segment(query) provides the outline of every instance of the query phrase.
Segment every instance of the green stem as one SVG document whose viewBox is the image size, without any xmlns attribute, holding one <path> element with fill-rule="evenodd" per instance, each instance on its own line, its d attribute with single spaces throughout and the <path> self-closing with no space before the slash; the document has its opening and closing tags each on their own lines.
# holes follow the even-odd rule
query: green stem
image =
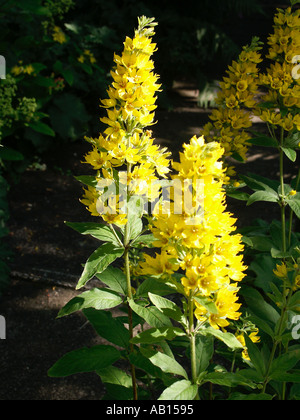
<svg viewBox="0 0 300 420">
<path fill-rule="evenodd" d="M 189 331 L 191 358 L 191 365 L 192 383 L 198 386 L 197 383 L 197 374 L 196 355 L 196 344 L 195 337 L 196 337 L 194 329 L 194 302 L 191 294 L 190 293 L 189 300 Z M 198 390 L 196 395 L 195 400 L 200 400 Z"/>
<path fill-rule="evenodd" d="M 125 263 L 125 271 L 127 283 L 127 293 L 128 299 L 132 299 L 131 280 L 130 271 L 129 250 L 128 246 L 126 244 L 125 249 L 124 255 Z M 137 391 L 136 379 L 135 366 L 132 364 L 130 364 L 131 368 L 132 380 L 133 394 L 133 398 L 134 400 L 138 400 Z M 133 334 L 133 325 L 132 310 L 128 302 L 128 317 L 129 331 L 130 339 L 132 339 L 134 335 Z M 130 353 L 132 354 L 134 351 L 134 347 L 132 343 L 130 343 Z M 126 229 L 125 227 L 125 231 L 126 233 Z"/>
<path fill-rule="evenodd" d="M 281 212 L 282 232 L 282 240 L 283 252 L 285 253 L 287 249 L 286 238 L 286 224 L 285 205 L 284 198 L 285 194 L 284 183 L 284 164 L 283 166 L 284 160 L 284 153 L 282 149 L 284 137 L 284 131 L 282 128 L 281 133 L 281 146 L 279 152 L 280 150 L 280 176 L 281 196 L 282 196 L 280 205 L 281 207 Z"/>
<path fill-rule="evenodd" d="M 130 270 L 130 261 L 129 257 L 130 243 L 130 235 L 128 222 L 125 227 L 124 236 L 124 243 L 123 245 L 125 250 L 124 252 L 125 272 L 127 284 L 127 295 L 128 299 L 132 299 L 131 275 Z M 132 381 L 133 395 L 133 400 L 138 400 L 137 389 L 136 379 L 135 366 L 132 364 L 130 364 L 131 368 Z M 133 334 L 133 325 L 132 310 L 128 302 L 128 317 L 129 331 L 130 339 L 132 339 L 134 335 Z M 134 347 L 132 343 L 130 343 L 130 354 L 134 353 Z M 126 173 L 130 172 L 131 168 L 129 166 Z M 127 216 L 128 218 L 128 213 Z"/>
</svg>

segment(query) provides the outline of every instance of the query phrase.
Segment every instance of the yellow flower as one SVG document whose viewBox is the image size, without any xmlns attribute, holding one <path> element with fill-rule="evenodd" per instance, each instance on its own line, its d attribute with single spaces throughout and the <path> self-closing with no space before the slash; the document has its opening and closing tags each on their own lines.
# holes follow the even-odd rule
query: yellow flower
<svg viewBox="0 0 300 420">
<path fill-rule="evenodd" d="M 58 42 L 58 43 L 62 44 L 67 42 L 67 39 L 65 34 L 60 27 L 56 26 L 53 29 L 52 36 L 54 41 Z"/>
<path fill-rule="evenodd" d="M 26 66 L 25 65 L 24 72 L 24 73 L 28 73 L 26 74 L 30 75 L 33 73 L 34 73 L 34 67 L 30 64 Z"/>
<path fill-rule="evenodd" d="M 160 254 L 156 254 L 156 257 L 154 258 L 146 254 L 144 256 L 146 261 L 140 263 L 140 267 L 139 274 L 142 275 L 155 275 L 173 274 L 178 268 L 178 266 L 172 262 L 173 256 L 171 256 L 166 252 L 164 251 Z"/>
<path fill-rule="evenodd" d="M 15 76 L 18 76 L 24 72 L 24 67 L 18 66 L 17 65 L 15 66 L 11 69 L 11 73 Z"/>
<path fill-rule="evenodd" d="M 300 275 L 297 275 L 295 278 L 295 283 L 294 290 L 296 290 L 300 288 Z"/>
<path fill-rule="evenodd" d="M 95 169 L 101 169 L 104 167 L 110 166 L 110 162 L 112 158 L 108 153 L 104 152 L 100 152 L 97 147 L 93 147 L 93 150 L 88 153 L 85 157 L 85 162 L 89 164 Z"/>
<path fill-rule="evenodd" d="M 240 308 L 242 304 L 235 303 L 238 299 L 236 290 L 230 290 L 230 288 L 223 288 L 218 291 L 217 295 L 216 306 L 218 310 L 218 314 L 210 314 L 209 321 L 212 327 L 216 329 L 223 328 L 229 325 L 227 318 L 233 320 L 238 320 L 241 314 L 241 313 L 237 312 Z"/>
<path fill-rule="evenodd" d="M 276 264 L 276 270 L 273 270 L 274 274 L 278 277 L 282 279 L 283 279 L 287 278 L 288 274 L 288 272 L 286 264 L 283 262 L 280 264 L 282 265 Z"/>
</svg>

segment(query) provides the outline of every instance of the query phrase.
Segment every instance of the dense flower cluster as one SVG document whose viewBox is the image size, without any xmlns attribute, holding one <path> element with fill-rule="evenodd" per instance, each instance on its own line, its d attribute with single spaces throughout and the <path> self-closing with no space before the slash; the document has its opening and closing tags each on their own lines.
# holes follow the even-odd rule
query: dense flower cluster
<svg viewBox="0 0 300 420">
<path fill-rule="evenodd" d="M 256 105 L 255 97 L 258 89 L 258 64 L 262 61 L 261 56 L 258 52 L 260 48 L 259 44 L 255 38 L 251 45 L 244 48 L 239 56 L 237 61 L 234 61 L 227 71 L 228 76 L 223 78 L 223 80 L 220 84 L 221 89 L 218 94 L 216 100 L 218 108 L 213 110 L 210 119 L 214 122 L 205 124 L 203 129 L 203 133 L 207 141 L 219 141 L 225 150 L 225 156 L 239 156 L 245 160 L 249 144 L 246 142 L 252 137 L 247 131 L 252 125 L 250 112 Z"/>
<path fill-rule="evenodd" d="M 154 26 L 153 19 L 141 18 L 133 39 L 126 37 L 122 54 L 114 56 L 115 66 L 111 72 L 113 81 L 107 92 L 109 97 L 101 101 L 102 105 L 107 111 L 107 116 L 100 119 L 107 127 L 102 135 L 95 139 L 86 138 L 94 147 L 85 157 L 85 161 L 97 171 L 98 186 L 89 186 L 82 201 L 88 208 L 92 215 L 96 216 L 100 214 L 105 221 L 119 225 L 126 224 L 126 212 L 119 211 L 123 206 L 125 198 L 121 197 L 121 193 L 106 202 L 101 199 L 104 190 L 102 186 L 108 187 L 116 182 L 120 191 L 125 189 L 129 195 L 143 195 L 145 199 L 154 200 L 158 194 L 158 189 L 151 188 L 158 176 L 165 177 L 169 170 L 169 157 L 170 153 L 154 144 L 151 131 L 145 128 L 154 123 L 154 114 L 156 98 L 156 93 L 159 89 L 158 76 L 153 72 L 154 66 L 151 56 L 156 49 L 156 44 L 152 43 L 152 37 L 154 33 Z M 124 165 L 126 169 L 126 176 L 121 178 L 115 169 Z"/>
<path fill-rule="evenodd" d="M 195 315 L 199 320 L 204 322 L 209 321 L 210 325 L 217 329 L 225 327 L 229 325 L 228 319 L 237 320 L 240 316 L 239 309 L 241 305 L 237 301 L 238 284 L 244 277 L 244 272 L 246 268 L 243 264 L 241 252 L 243 248 L 240 234 L 233 234 L 235 220 L 230 213 L 226 211 L 225 196 L 223 185 L 225 174 L 220 160 L 224 152 L 219 143 L 215 142 L 205 143 L 204 138 L 192 137 L 190 144 L 184 144 L 184 152 L 180 154 L 180 163 L 173 163 L 173 168 L 177 173 L 172 176 L 174 187 L 170 194 L 172 204 L 168 210 L 168 204 L 163 201 L 159 203 L 155 209 L 151 229 L 156 239 L 153 245 L 161 248 L 161 252 L 154 257 L 145 254 L 145 262 L 141 262 L 141 275 L 168 276 L 178 271 L 182 273 L 181 280 L 186 297 L 193 296 L 195 303 Z M 213 303 L 215 310 L 209 311 L 209 303 Z"/>
<path fill-rule="evenodd" d="M 295 129 L 300 129 L 300 117 L 299 113 L 300 103 L 300 80 L 297 71 L 297 64 L 300 60 L 299 54 L 300 48 L 300 10 L 292 11 L 291 7 L 284 10 L 279 9 L 274 20 L 274 33 L 268 38 L 269 50 L 267 57 L 274 62 L 260 78 L 260 84 L 266 88 L 267 92 L 262 98 L 262 101 L 268 105 L 267 108 L 263 107 L 258 107 L 256 112 L 262 120 L 273 126 L 278 126 L 289 132 Z M 285 112 L 280 112 L 283 108 Z"/>
</svg>

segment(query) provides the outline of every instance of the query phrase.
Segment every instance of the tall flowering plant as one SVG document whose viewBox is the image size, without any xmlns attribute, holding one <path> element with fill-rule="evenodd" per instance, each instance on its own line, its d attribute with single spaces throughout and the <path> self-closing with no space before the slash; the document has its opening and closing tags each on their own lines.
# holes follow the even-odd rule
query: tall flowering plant
<svg viewBox="0 0 300 420">
<path fill-rule="evenodd" d="M 108 97 L 100 102 L 107 115 L 100 120 L 107 126 L 99 138 L 85 138 L 92 146 L 84 160 L 96 171 L 95 176 L 81 176 L 77 179 L 85 185 L 82 201 L 92 216 L 101 217 L 101 223 L 66 223 L 72 228 L 85 235 L 89 234 L 103 242 L 85 264 L 76 289 L 82 289 L 95 276 L 102 282 L 101 286 L 83 292 L 66 304 L 59 313 L 59 318 L 81 310 L 99 335 L 110 343 L 73 351 L 62 357 L 49 371 L 49 375 L 60 377 L 82 372 L 96 371 L 106 387 L 109 397 L 115 399 L 196 399 L 208 397 L 204 384 L 219 384 L 222 380 L 228 388 L 240 385 L 254 386 L 251 380 L 234 371 L 219 371 L 213 362 L 215 339 L 224 347 L 239 353 L 246 352 L 246 345 L 235 333 L 240 332 L 235 325 L 241 318 L 241 303 L 238 299 L 239 285 L 243 278 L 246 267 L 243 263 L 241 235 L 235 233 L 235 219 L 226 209 L 224 183 L 227 178 L 221 159 L 225 151 L 217 142 L 205 143 L 204 138 L 192 138 L 190 144 L 186 144 L 178 162 L 172 162 L 172 177 L 167 178 L 170 171 L 170 152 L 155 145 L 148 128 L 154 121 L 156 94 L 160 87 L 151 57 L 157 46 L 152 42 L 155 21 L 141 16 L 134 38 L 125 38 L 123 54 L 114 56 L 114 67 L 111 72 L 113 82 L 107 91 Z M 123 311 L 122 317 L 111 313 L 117 307 Z M 121 369 L 126 359 L 129 368 Z M 140 252 L 145 247 L 151 248 L 147 253 Z M 181 365 L 182 349 L 186 351 Z"/>
<path fill-rule="evenodd" d="M 261 387 L 260 398 L 271 399 L 276 395 L 278 399 L 299 398 L 299 370 L 300 365 L 299 346 L 296 340 L 299 338 L 299 273 L 300 253 L 299 244 L 300 238 L 296 228 L 295 217 L 300 218 L 300 173 L 285 174 L 286 159 L 296 163 L 300 144 L 299 126 L 300 90 L 299 63 L 300 39 L 300 10 L 293 6 L 300 2 L 292 0 L 291 6 L 284 10 L 278 9 L 274 19 L 274 31 L 268 38 L 268 51 L 265 57 L 265 70 L 261 71 L 259 65 L 263 58 L 260 53 L 261 43 L 255 37 L 250 47 L 245 47 L 238 59 L 228 68 L 228 75 L 220 85 L 221 89 L 217 97 L 218 107 L 211 115 L 212 123 L 208 123 L 203 129 L 208 141 L 215 141 L 218 134 L 227 155 L 246 162 L 248 149 L 253 145 L 272 148 L 278 151 L 278 179 L 272 179 L 254 174 L 239 177 L 239 182 L 227 182 L 227 194 L 241 200 L 246 200 L 248 206 L 260 201 L 266 203 L 275 203 L 279 206 L 278 219 L 269 224 L 260 220 L 256 226 L 244 229 L 243 241 L 247 246 L 246 251 L 251 261 L 247 285 L 240 292 L 245 299 L 250 316 L 249 320 L 253 322 L 259 327 L 261 340 L 264 344 L 262 348 L 254 344 L 258 335 L 238 336 L 239 341 L 247 346 L 245 355 L 252 370 L 248 373 Z M 258 133 L 253 131 L 253 114 L 265 123 L 266 131 Z M 234 175 L 230 167 L 227 175 Z M 247 191 L 241 191 L 242 187 L 247 187 Z"/>
<path fill-rule="evenodd" d="M 84 287 L 96 274 L 108 288 L 97 288 L 85 292 L 69 302 L 61 311 L 59 316 L 67 315 L 75 311 L 86 309 L 85 314 L 98 332 L 106 325 L 108 331 L 99 334 L 114 344 L 125 348 L 126 356 L 133 352 L 133 345 L 128 342 L 133 336 L 133 325 L 132 309 L 127 306 L 129 332 L 119 320 L 112 317 L 102 310 L 115 307 L 133 296 L 129 255 L 132 250 L 151 243 L 151 238 L 143 233 L 147 228 L 143 226 L 142 218 L 146 202 L 155 200 L 159 192 L 159 186 L 150 188 L 150 183 L 169 173 L 169 152 L 154 144 L 150 131 L 146 128 L 154 122 L 156 94 L 160 87 L 151 57 L 157 46 L 152 41 L 155 24 L 154 20 L 143 17 L 139 19 L 139 26 L 133 38 L 126 37 L 122 54 L 113 56 L 115 65 L 111 72 L 113 81 L 107 92 L 109 97 L 101 101 L 101 105 L 106 109 L 107 116 L 100 119 L 108 128 L 97 138 L 86 138 L 92 145 L 91 151 L 85 156 L 85 160 L 96 172 L 96 176 L 82 176 L 78 178 L 85 186 L 82 202 L 93 216 L 101 217 L 104 223 L 66 223 L 72 228 L 83 234 L 88 234 L 104 242 L 91 256 L 86 263 L 81 277 L 78 282 L 77 289 Z M 50 371 L 50 375 L 66 375 L 93 365 L 93 370 L 99 371 L 122 357 L 121 353 L 112 346 L 98 346 L 80 353 L 82 367 L 74 366 L 78 353 L 68 355 Z M 137 400 L 137 389 L 134 364 L 131 364 L 132 386 L 133 397 Z M 111 266 L 111 263 L 123 257 L 123 270 Z M 68 371 L 66 359 L 72 361 L 72 372 Z"/>
</svg>

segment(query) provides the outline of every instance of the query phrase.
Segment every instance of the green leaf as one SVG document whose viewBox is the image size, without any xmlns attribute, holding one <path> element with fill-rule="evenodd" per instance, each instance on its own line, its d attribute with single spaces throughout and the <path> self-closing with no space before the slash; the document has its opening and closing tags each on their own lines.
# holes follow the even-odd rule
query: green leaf
<svg viewBox="0 0 300 420">
<path fill-rule="evenodd" d="M 245 334 L 244 336 L 246 345 L 250 359 L 258 373 L 263 377 L 264 377 L 265 373 L 265 368 L 262 354 L 259 350 L 257 345 L 255 345 L 249 337 Z"/>
<path fill-rule="evenodd" d="M 168 386 L 174 382 L 174 378 L 169 375 L 164 373 L 161 369 L 151 363 L 148 358 L 144 356 L 141 352 L 137 352 L 129 354 L 129 360 L 133 365 L 142 370 L 148 374 L 158 379 L 162 380 L 165 386 Z"/>
<path fill-rule="evenodd" d="M 230 395 L 229 400 L 255 400 L 259 401 L 262 400 L 269 400 L 269 401 L 273 399 L 273 396 L 271 395 L 265 394 L 259 393 L 261 394 L 246 394 L 238 393 L 238 392 Z"/>
<path fill-rule="evenodd" d="M 24 156 L 19 152 L 13 149 L 9 148 L 5 146 L 6 147 L 0 147 L 0 159 L 10 161 L 20 161 L 24 159 Z"/>
<path fill-rule="evenodd" d="M 300 219 L 300 193 L 298 193 L 294 196 L 288 196 L 286 197 L 286 201 L 287 203 L 299 219 Z"/>
<path fill-rule="evenodd" d="M 295 162 L 297 158 L 297 153 L 294 149 L 290 148 L 282 147 L 281 148 L 285 154 L 288 158 L 290 160 L 293 162 Z"/>
<path fill-rule="evenodd" d="M 278 357 L 274 360 L 271 366 L 270 376 L 273 377 L 274 372 L 275 374 L 280 373 L 288 371 L 294 368 L 300 359 L 300 348 L 298 345 L 294 350 L 290 349 L 289 352 Z"/>
<path fill-rule="evenodd" d="M 148 297 L 148 292 L 152 292 L 156 294 L 161 296 L 170 294 L 174 292 L 173 288 L 170 287 L 163 282 L 157 281 L 156 279 L 152 278 L 146 278 L 140 285 L 137 289 L 136 292 L 136 296 L 139 297 Z"/>
<path fill-rule="evenodd" d="M 83 272 L 79 281 L 75 289 L 79 289 L 82 287 L 92 278 L 98 273 L 103 272 L 108 266 L 110 264 L 115 260 L 123 255 L 125 249 L 116 248 L 113 244 L 107 243 L 98 248 L 89 258 L 86 263 Z"/>
<path fill-rule="evenodd" d="M 117 306 L 122 303 L 122 299 L 118 293 L 106 289 L 94 288 L 83 293 L 70 300 L 60 311 L 58 315 L 58 318 L 68 315 L 77 311 L 82 310 L 87 308 L 104 309 L 108 309 L 113 308 Z"/>
<path fill-rule="evenodd" d="M 103 224 L 98 223 L 94 223 L 78 222 L 80 223 L 64 222 L 67 226 L 84 235 L 90 235 L 99 240 L 105 242 L 110 242 L 120 247 L 120 245 L 110 227 Z"/>
<path fill-rule="evenodd" d="M 289 302 L 288 310 L 295 311 L 295 312 L 299 312 L 300 310 L 300 291 L 298 291 L 292 296 Z"/>
<path fill-rule="evenodd" d="M 284 252 L 278 249 L 272 248 L 270 252 L 271 252 L 271 254 L 272 258 L 276 259 L 280 259 L 289 258 L 291 256 L 289 252 Z"/>
<path fill-rule="evenodd" d="M 72 86 L 74 81 L 74 75 L 73 71 L 69 68 L 65 68 L 61 70 L 61 73 L 64 78 L 69 85 Z"/>
<path fill-rule="evenodd" d="M 139 305 L 135 303 L 133 299 L 129 299 L 129 304 L 132 310 L 138 315 L 146 321 L 151 327 L 155 327 L 158 328 L 166 326 L 168 327 L 172 327 L 172 324 L 168 317 L 163 314 L 158 308 L 154 307 L 144 307 Z"/>
<path fill-rule="evenodd" d="M 108 367 L 98 371 L 97 372 L 105 386 L 108 396 L 108 400 L 131 400 L 133 395 L 132 386 L 132 381 L 131 376 L 122 370 L 113 366 Z"/>
<path fill-rule="evenodd" d="M 276 371 L 278 372 L 274 372 L 270 375 L 272 380 L 280 382 L 285 382 L 293 384 L 294 383 L 300 383 L 300 372 L 298 371 L 292 371 L 289 373 L 281 371 Z"/>
<path fill-rule="evenodd" d="M 36 121 L 38 122 L 29 122 L 28 125 L 33 130 L 42 134 L 50 136 L 55 137 L 55 131 L 50 127 L 46 124 L 41 121 Z"/>
<path fill-rule="evenodd" d="M 280 186 L 280 182 L 272 180 L 269 179 L 255 174 L 249 174 L 249 176 L 241 175 L 241 178 L 246 184 L 249 187 L 254 191 L 262 191 L 275 192 L 276 194 L 279 184 Z"/>
<path fill-rule="evenodd" d="M 154 235 L 152 234 L 147 234 L 139 236 L 137 239 L 136 239 L 131 242 L 131 246 L 136 247 L 146 247 L 151 248 L 153 247 L 153 243 L 155 239 Z"/>
<path fill-rule="evenodd" d="M 103 383 L 107 383 L 111 384 L 118 385 L 128 388 L 132 388 L 132 381 L 131 376 L 122 370 L 114 366 L 110 366 L 99 370 L 98 369 L 96 373 L 100 376 Z"/>
<path fill-rule="evenodd" d="M 248 380 L 247 380 L 242 376 L 236 373 L 224 372 L 215 372 L 207 374 L 204 378 L 202 382 L 208 382 L 222 386 L 231 387 L 235 387 L 239 385 L 246 386 L 247 386 L 254 389 L 256 386 L 252 381 Z"/>
<path fill-rule="evenodd" d="M 255 285 L 263 289 L 267 293 L 271 292 L 270 282 L 273 282 L 274 278 L 273 270 L 276 268 L 276 261 L 269 255 L 258 254 L 255 258 L 253 262 L 250 264 L 249 269 L 255 273 Z"/>
<path fill-rule="evenodd" d="M 108 286 L 113 290 L 125 296 L 127 296 L 127 282 L 126 275 L 119 269 L 115 267 L 110 266 L 107 268 L 102 273 L 96 274 L 97 278 Z"/>
<path fill-rule="evenodd" d="M 291 5 L 293 6 L 299 3 L 300 3 L 300 0 L 291 0 Z"/>
<path fill-rule="evenodd" d="M 66 354 L 57 362 L 51 367 L 47 374 L 51 377 L 64 377 L 79 373 L 97 371 L 111 365 L 121 357 L 120 352 L 114 347 L 106 345 L 99 345 L 89 348 L 85 347 Z"/>
<path fill-rule="evenodd" d="M 183 315 L 181 309 L 173 302 L 167 299 L 149 292 L 149 298 L 152 303 L 165 315 L 181 323 L 185 324 L 183 317 Z"/>
<path fill-rule="evenodd" d="M 195 339 L 196 359 L 196 364 L 197 376 L 201 375 L 208 367 L 210 363 L 214 353 L 214 339 L 212 336 L 208 336 L 204 337 L 198 334 Z"/>
<path fill-rule="evenodd" d="M 132 196 L 134 197 L 131 197 L 127 205 L 127 213 L 128 217 L 127 218 L 127 226 L 129 238 L 129 240 L 133 240 L 137 238 L 137 236 L 141 233 L 143 229 L 143 225 L 142 220 L 141 220 L 144 208 L 144 202 L 142 198 L 143 197 L 138 197 Z"/>
<path fill-rule="evenodd" d="M 132 343 L 137 344 L 141 343 L 142 344 L 149 344 L 158 343 L 162 341 L 168 340 L 170 341 L 179 336 L 184 336 L 186 335 L 184 331 L 183 332 L 180 328 L 172 327 L 162 327 L 160 328 L 152 328 L 138 334 L 133 338 L 131 340 Z"/>
<path fill-rule="evenodd" d="M 90 186 L 96 188 L 98 184 L 97 178 L 95 176 L 89 175 L 83 175 L 81 176 L 75 176 L 74 178 L 80 182 L 87 186 Z"/>
<path fill-rule="evenodd" d="M 296 132 L 290 135 L 284 139 L 284 141 L 283 146 L 287 148 L 296 149 L 300 148 L 299 147 L 300 139 L 299 131 L 296 131 Z"/>
<path fill-rule="evenodd" d="M 273 138 L 266 136 L 259 136 L 257 137 L 252 138 L 248 140 L 247 141 L 247 142 L 253 145 L 265 147 L 273 147 L 277 148 L 278 146 L 278 142 Z"/>
<path fill-rule="evenodd" d="M 163 372 L 172 374 L 182 376 L 188 380 L 188 376 L 184 368 L 173 358 L 163 353 L 150 350 L 141 347 L 141 353 L 151 361 L 151 363 L 160 368 Z"/>
<path fill-rule="evenodd" d="M 264 320 L 271 323 L 272 326 L 275 326 L 278 321 L 280 316 L 276 309 L 268 303 L 265 300 L 259 292 L 255 289 L 248 287 L 244 287 L 240 292 L 245 299 L 249 309 L 250 309 L 251 313 Z"/>
<path fill-rule="evenodd" d="M 231 191 L 226 193 L 227 196 L 241 201 L 248 201 L 250 196 L 248 193 L 241 191 Z"/>
<path fill-rule="evenodd" d="M 209 327 L 199 330 L 199 333 L 204 336 L 213 336 L 217 338 L 223 342 L 230 348 L 234 350 L 242 349 L 244 347 L 242 345 L 233 334 L 219 330 L 216 329 L 212 327 Z"/>
<path fill-rule="evenodd" d="M 257 191 L 252 194 L 247 202 L 247 206 L 249 206 L 255 202 L 259 201 L 268 202 L 278 202 L 279 198 L 278 194 L 276 192 L 272 191 Z"/>
<path fill-rule="evenodd" d="M 186 380 L 182 380 L 176 382 L 166 389 L 164 391 L 157 400 L 194 400 L 197 394 L 198 389 L 197 385 L 193 385 L 190 381 Z"/>
<path fill-rule="evenodd" d="M 92 308 L 83 310 L 85 316 L 91 324 L 99 336 L 114 344 L 123 348 L 128 348 L 129 344 L 130 335 L 128 329 L 124 326 L 122 321 L 117 317 L 113 317 L 110 311 L 97 310 Z"/>
<path fill-rule="evenodd" d="M 254 249 L 263 252 L 270 252 L 270 251 L 274 245 L 273 244 L 273 243 L 268 237 L 264 236 L 253 236 L 245 237 L 244 235 L 243 239 L 243 243 L 244 242 L 249 246 Z"/>
</svg>

